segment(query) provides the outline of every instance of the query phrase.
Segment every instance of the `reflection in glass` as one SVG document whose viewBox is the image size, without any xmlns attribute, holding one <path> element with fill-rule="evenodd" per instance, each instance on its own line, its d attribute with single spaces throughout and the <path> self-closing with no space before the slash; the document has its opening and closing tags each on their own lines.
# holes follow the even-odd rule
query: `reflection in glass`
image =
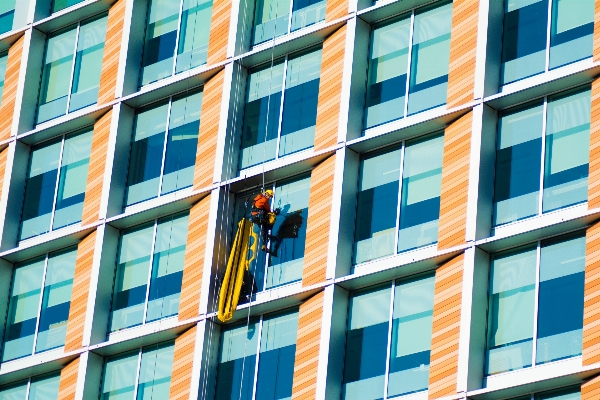
<svg viewBox="0 0 600 400">
<path fill-rule="evenodd" d="M 3 34 L 11 30 L 20 28 L 25 26 L 29 9 L 29 4 L 30 0 L 2 0 L 0 3 L 0 34 Z"/>
<path fill-rule="evenodd" d="M 85 0 L 53 0 L 53 3 L 51 12 L 53 13 L 77 4 Z"/>
<path fill-rule="evenodd" d="M 552 5 L 552 22 L 550 40 L 550 53 L 549 68 L 551 69 L 577 61 L 592 56 L 594 21 L 594 8 L 595 4 L 594 0 L 553 0 Z"/>
<path fill-rule="evenodd" d="M 212 0 L 183 0 L 183 5 L 176 65 L 176 74 L 206 63 L 207 61 L 208 45 L 210 29 L 206 28 L 210 26 L 212 15 Z"/>
<path fill-rule="evenodd" d="M 535 400 L 581 400 L 581 391 L 580 387 L 572 387 L 574 388 L 563 389 L 546 392 L 535 395 Z"/>
<path fill-rule="evenodd" d="M 296 30 L 312 25 L 325 19 L 325 12 L 326 0 L 292 0 L 292 15 L 289 19 L 290 5 L 290 0 L 257 0 L 255 8 L 252 44 L 256 45 Z"/>
<path fill-rule="evenodd" d="M 54 374 L 35 377 L 30 380 L 29 389 L 27 381 L 11 385 L 0 389 L 0 400 L 22 400 L 26 399 L 33 400 L 53 400 L 58 399 L 60 375 Z"/>
</svg>

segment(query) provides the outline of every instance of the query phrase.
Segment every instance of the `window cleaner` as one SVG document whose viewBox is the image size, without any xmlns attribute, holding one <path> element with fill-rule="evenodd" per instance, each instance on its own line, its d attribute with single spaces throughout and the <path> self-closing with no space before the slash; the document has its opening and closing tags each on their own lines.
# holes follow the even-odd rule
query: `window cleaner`
<svg viewBox="0 0 600 400">
<path fill-rule="evenodd" d="M 277 208 L 273 211 L 271 211 L 270 202 L 273 196 L 273 191 L 270 189 L 266 189 L 263 193 L 259 193 L 254 199 L 251 210 L 251 221 L 258 226 L 259 226 L 262 240 L 262 245 L 261 250 L 272 255 L 272 256 L 277 257 L 277 250 L 281 240 L 276 236 L 272 235 L 272 230 L 276 220 L 276 215 L 279 215 L 281 209 Z"/>
</svg>

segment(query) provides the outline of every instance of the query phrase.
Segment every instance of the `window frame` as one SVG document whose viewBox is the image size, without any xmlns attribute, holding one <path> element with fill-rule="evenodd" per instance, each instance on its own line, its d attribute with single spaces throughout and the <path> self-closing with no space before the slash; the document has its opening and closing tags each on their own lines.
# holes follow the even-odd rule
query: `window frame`
<svg viewBox="0 0 600 400">
<path fill-rule="evenodd" d="M 7 389 L 11 389 L 15 388 L 24 387 L 25 391 L 26 398 L 30 398 L 31 392 L 31 388 L 32 384 L 39 382 L 48 381 L 58 378 L 60 384 L 60 372 L 55 371 L 55 372 L 46 373 L 41 375 L 31 376 L 24 380 L 21 380 L 13 383 L 9 383 L 0 387 L 0 398 L 4 397 L 3 396 L 3 391 Z M 57 385 L 57 399 L 58 400 L 59 389 L 59 385 Z"/>
</svg>

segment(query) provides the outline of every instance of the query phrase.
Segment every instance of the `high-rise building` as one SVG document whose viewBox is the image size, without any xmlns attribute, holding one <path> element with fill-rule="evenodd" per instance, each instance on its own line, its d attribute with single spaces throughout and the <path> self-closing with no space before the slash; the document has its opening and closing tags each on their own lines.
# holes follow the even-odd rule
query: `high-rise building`
<svg viewBox="0 0 600 400">
<path fill-rule="evenodd" d="M 600 395 L 600 0 L 0 0 L 0 400 L 163 400 L 398 399 L 405 400 L 599 400 Z M 221 285 L 240 219 L 249 216 L 255 195 L 272 189 L 271 208 L 280 208 L 267 252 L 261 251 L 262 233 L 254 226 L 258 244 L 251 254 L 245 289 L 233 318 L 225 323 L 216 318 Z"/>
</svg>

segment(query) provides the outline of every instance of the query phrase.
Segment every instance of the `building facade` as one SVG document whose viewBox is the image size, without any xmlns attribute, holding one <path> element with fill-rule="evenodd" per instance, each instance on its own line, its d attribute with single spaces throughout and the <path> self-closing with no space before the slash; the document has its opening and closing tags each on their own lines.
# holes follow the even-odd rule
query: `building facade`
<svg viewBox="0 0 600 400">
<path fill-rule="evenodd" d="M 109 399 L 267 400 L 272 399 L 473 399 L 600 400 L 600 0 L 0 0 L 0 400 Z M 254 284 L 251 300 L 242 301 L 230 322 L 216 320 L 220 284 L 238 223 L 259 191 L 273 189 L 272 206 L 282 209 L 272 232 L 281 241 L 276 255 L 258 251 L 249 271 Z"/>
</svg>

